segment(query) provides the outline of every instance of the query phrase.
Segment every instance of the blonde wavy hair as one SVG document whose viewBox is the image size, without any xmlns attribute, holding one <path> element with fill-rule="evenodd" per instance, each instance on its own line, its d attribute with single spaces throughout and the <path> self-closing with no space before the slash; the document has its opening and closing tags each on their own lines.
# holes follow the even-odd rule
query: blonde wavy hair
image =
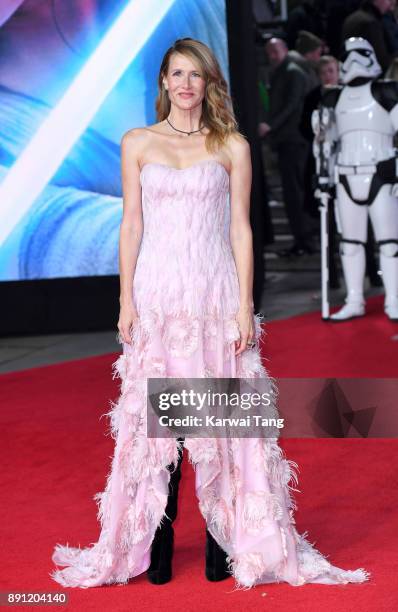
<svg viewBox="0 0 398 612">
<path fill-rule="evenodd" d="M 162 121 L 168 117 L 171 105 L 168 94 L 164 86 L 163 81 L 168 72 L 171 56 L 176 53 L 184 55 L 197 65 L 206 83 L 205 94 L 202 104 L 201 124 L 209 130 L 205 143 L 208 151 L 213 152 L 223 145 L 230 134 L 238 133 L 238 125 L 233 111 L 231 98 L 228 92 L 228 86 L 215 55 L 208 46 L 197 40 L 190 38 L 183 38 L 177 40 L 165 53 L 160 67 L 158 79 L 158 95 L 156 101 L 156 109 L 158 122 Z"/>
</svg>

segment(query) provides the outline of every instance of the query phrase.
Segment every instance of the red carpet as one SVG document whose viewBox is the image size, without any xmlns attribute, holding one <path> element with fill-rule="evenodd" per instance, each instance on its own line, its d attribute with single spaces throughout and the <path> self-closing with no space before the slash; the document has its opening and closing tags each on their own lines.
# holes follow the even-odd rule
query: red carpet
<svg viewBox="0 0 398 612">
<path fill-rule="evenodd" d="M 2 530 L 3 556 L 1 566 L 0 591 L 63 591 L 69 595 L 69 604 L 55 609 L 120 611 L 141 610 L 294 610 L 310 612 L 346 611 L 367 612 L 396 610 L 398 605 L 396 563 L 398 538 L 397 485 L 398 446 L 395 440 L 286 440 L 282 442 L 289 458 L 297 461 L 300 467 L 297 526 L 300 533 L 308 529 L 310 539 L 335 564 L 348 569 L 363 567 L 373 574 L 369 583 L 333 586 L 311 585 L 292 587 L 286 584 L 263 585 L 248 591 L 233 591 L 233 579 L 216 584 L 208 583 L 204 576 L 204 527 L 193 493 L 193 471 L 185 459 L 178 518 L 176 522 L 176 547 L 173 582 L 156 588 L 143 577 L 134 578 L 127 586 L 100 587 L 91 589 L 61 589 L 48 575 L 53 568 L 51 556 L 55 542 L 86 546 L 97 540 L 99 532 L 93 495 L 103 489 L 113 449 L 113 439 L 104 435 L 107 428 L 106 418 L 100 419 L 118 393 L 117 381 L 112 381 L 110 368 L 114 354 L 0 376 L 1 395 L 2 457 Z M 391 338 L 398 333 L 398 327 L 386 321 L 380 310 L 380 302 L 370 302 L 368 318 L 341 325 L 323 323 L 317 313 L 268 324 L 266 348 L 269 369 L 274 376 L 398 376 L 398 344 Z"/>
<path fill-rule="evenodd" d="M 265 363 L 273 376 L 296 377 L 377 377 L 398 377 L 398 323 L 391 322 L 383 313 L 383 296 L 378 296 L 367 300 L 367 313 L 365 317 L 342 323 L 321 321 L 320 311 L 271 322 L 266 324 L 267 333 L 264 350 Z"/>
</svg>

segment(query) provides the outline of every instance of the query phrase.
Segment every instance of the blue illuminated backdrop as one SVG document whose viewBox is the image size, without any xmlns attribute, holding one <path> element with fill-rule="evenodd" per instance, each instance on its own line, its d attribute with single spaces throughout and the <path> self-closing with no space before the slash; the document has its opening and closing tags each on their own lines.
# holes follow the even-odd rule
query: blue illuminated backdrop
<svg viewBox="0 0 398 612">
<path fill-rule="evenodd" d="M 119 143 L 124 132 L 133 127 L 151 124 L 156 120 L 154 106 L 159 65 L 165 51 L 177 38 L 189 36 L 202 40 L 213 49 L 228 79 L 225 0 L 157 0 L 158 14 L 147 0 L 134 0 L 118 4 L 119 13 L 115 13 L 115 3 L 93 0 L 71 0 L 67 5 L 55 2 L 37 3 L 5 0 L 0 9 L 0 181 L 0 250 L 0 280 L 12 280 L 118 274 L 118 233 L 122 210 Z M 109 55 L 112 63 L 103 61 L 95 65 L 94 84 L 83 99 L 83 90 L 75 89 L 82 98 L 65 104 L 65 93 L 83 71 L 118 20 L 122 11 L 130 8 L 119 32 L 120 54 Z M 111 79 L 115 80 L 108 92 L 101 87 Z M 54 126 L 48 125 L 50 137 L 44 129 L 52 117 Z M 144 31 L 149 33 L 140 43 Z M 127 62 L 126 47 L 131 54 Z"/>
</svg>

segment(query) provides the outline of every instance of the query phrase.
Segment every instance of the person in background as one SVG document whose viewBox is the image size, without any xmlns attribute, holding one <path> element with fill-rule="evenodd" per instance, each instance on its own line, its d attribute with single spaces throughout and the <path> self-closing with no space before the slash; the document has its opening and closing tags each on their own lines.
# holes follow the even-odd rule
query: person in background
<svg viewBox="0 0 398 612">
<path fill-rule="evenodd" d="M 390 8 L 383 16 L 383 24 L 386 36 L 387 46 L 390 52 L 394 56 L 398 56 L 398 32 L 397 9 L 397 0 L 390 0 Z"/>
<path fill-rule="evenodd" d="M 386 72 L 385 77 L 387 79 L 398 81 L 398 57 L 395 57 Z M 398 150 L 398 135 L 396 134 L 394 138 L 394 145 Z"/>
<path fill-rule="evenodd" d="M 347 17 L 343 24 L 342 35 L 343 41 L 351 37 L 361 37 L 369 41 L 375 51 L 377 59 L 383 70 L 386 71 L 394 57 L 389 49 L 389 39 L 384 26 L 383 17 L 391 8 L 391 0 L 364 0 L 359 9 Z"/>
<path fill-rule="evenodd" d="M 336 57 L 329 55 L 325 55 L 320 58 L 318 68 L 319 75 L 321 83 L 321 87 L 325 87 L 336 86 L 339 81 L 339 75 L 340 65 L 339 61 Z"/>
<path fill-rule="evenodd" d="M 267 116 L 267 121 L 261 121 L 259 125 L 259 137 L 269 137 L 271 146 L 277 154 L 285 208 L 294 242 L 291 248 L 280 254 L 288 256 L 313 253 L 303 209 L 304 185 L 304 172 L 308 151 L 308 145 L 300 132 L 299 127 L 305 97 L 308 90 L 308 76 L 289 56 L 286 42 L 278 38 L 271 38 L 266 44 L 265 48 L 271 68 L 269 100 L 269 112 Z"/>
<path fill-rule="evenodd" d="M 311 119 L 313 111 L 317 108 L 325 91 L 329 87 L 334 87 L 338 85 L 339 81 L 339 61 L 334 57 L 330 55 L 325 55 L 320 58 L 318 68 L 320 84 L 307 94 L 304 103 L 302 116 L 300 126 L 301 133 L 308 143 L 310 151 L 307 160 L 304 183 L 305 187 L 304 200 L 303 208 L 308 214 L 319 222 L 319 202 L 314 193 L 316 187 L 315 183 L 316 171 L 315 159 L 312 152 L 312 147 L 314 136 L 312 128 Z M 339 288 L 340 284 L 336 259 L 335 256 L 336 233 L 337 229 L 334 214 L 333 206 L 330 206 L 329 223 L 329 286 L 332 288 Z M 318 233 L 321 230 L 318 224 Z"/>
<path fill-rule="evenodd" d="M 325 42 L 307 30 L 300 31 L 296 41 L 295 50 L 289 51 L 289 57 L 294 61 L 306 72 L 308 79 L 308 92 L 320 85 L 318 70 L 318 64 L 324 50 Z"/>
<path fill-rule="evenodd" d="M 398 57 L 395 57 L 386 72 L 385 74 L 385 78 L 387 79 L 391 79 L 397 81 L 398 81 Z"/>
</svg>

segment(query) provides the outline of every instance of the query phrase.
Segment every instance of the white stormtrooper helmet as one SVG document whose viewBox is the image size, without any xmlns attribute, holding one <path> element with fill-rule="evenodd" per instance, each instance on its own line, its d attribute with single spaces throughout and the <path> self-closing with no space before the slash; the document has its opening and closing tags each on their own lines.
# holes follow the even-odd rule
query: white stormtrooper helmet
<svg viewBox="0 0 398 612">
<path fill-rule="evenodd" d="M 371 79 L 378 77 L 383 73 L 380 65 L 377 60 L 373 47 L 366 39 L 359 37 L 351 37 L 345 41 L 343 54 L 341 58 L 341 79 L 344 84 L 347 84 L 359 77 Z"/>
</svg>

